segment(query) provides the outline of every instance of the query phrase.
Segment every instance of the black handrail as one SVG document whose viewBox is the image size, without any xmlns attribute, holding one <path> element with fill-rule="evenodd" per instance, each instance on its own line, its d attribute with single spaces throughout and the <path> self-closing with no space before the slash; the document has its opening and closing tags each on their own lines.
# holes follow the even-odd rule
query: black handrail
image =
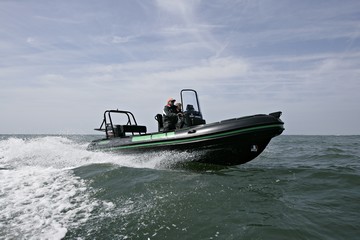
<svg viewBox="0 0 360 240">
<path fill-rule="evenodd" d="M 127 117 L 127 121 L 126 125 L 136 125 L 137 127 L 137 123 L 133 113 L 129 112 L 130 111 L 116 110 L 106 110 L 104 113 L 104 118 L 99 128 L 94 130 L 105 131 L 107 139 L 109 136 L 107 127 L 110 126 L 113 133 L 115 132 L 115 131 L 111 116 L 111 113 L 121 113 L 126 115 Z M 104 126 L 104 130 L 103 128 Z"/>
</svg>

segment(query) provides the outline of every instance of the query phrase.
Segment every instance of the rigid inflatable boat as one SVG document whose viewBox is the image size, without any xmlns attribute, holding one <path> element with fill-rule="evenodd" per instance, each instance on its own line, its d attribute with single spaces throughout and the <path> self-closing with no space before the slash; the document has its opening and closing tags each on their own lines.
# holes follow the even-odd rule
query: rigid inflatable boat
<svg viewBox="0 0 360 240">
<path fill-rule="evenodd" d="M 221 165 L 236 165 L 245 163 L 257 157 L 265 148 L 273 137 L 281 134 L 284 129 L 284 124 L 280 117 L 282 112 L 276 112 L 268 114 L 261 114 L 237 118 L 229 119 L 207 124 L 203 118 L 200 109 L 197 91 L 190 89 L 184 89 L 180 93 L 183 115 L 185 119 L 185 127 L 166 132 L 163 131 L 162 115 L 158 113 L 155 117 L 158 125 L 158 132 L 148 133 L 146 126 L 138 125 L 134 116 L 131 112 L 119 110 L 106 110 L 103 116 L 103 120 L 100 127 L 94 130 L 103 131 L 105 134 L 105 138 L 91 142 L 87 149 L 93 150 L 110 151 L 125 153 L 148 153 L 156 151 L 164 151 L 187 152 L 192 153 L 190 161 Z M 116 115 L 122 115 L 125 124 L 119 124 L 114 120 Z"/>
</svg>

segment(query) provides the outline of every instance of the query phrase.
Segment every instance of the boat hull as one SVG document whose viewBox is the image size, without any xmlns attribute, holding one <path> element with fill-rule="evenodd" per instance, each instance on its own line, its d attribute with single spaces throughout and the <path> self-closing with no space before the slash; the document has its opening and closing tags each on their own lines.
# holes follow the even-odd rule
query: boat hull
<svg viewBox="0 0 360 240">
<path fill-rule="evenodd" d="M 176 151 L 193 153 L 188 161 L 207 163 L 221 165 L 236 165 L 245 163 L 254 159 L 264 150 L 272 138 L 281 134 L 284 129 L 282 121 L 277 117 L 263 114 L 234 119 L 230 119 L 215 123 L 196 126 L 165 133 L 153 133 L 135 136 L 130 136 L 119 138 L 105 139 L 93 141 L 88 148 L 94 150 L 111 151 L 125 153 L 148 153 L 158 151 Z"/>
</svg>

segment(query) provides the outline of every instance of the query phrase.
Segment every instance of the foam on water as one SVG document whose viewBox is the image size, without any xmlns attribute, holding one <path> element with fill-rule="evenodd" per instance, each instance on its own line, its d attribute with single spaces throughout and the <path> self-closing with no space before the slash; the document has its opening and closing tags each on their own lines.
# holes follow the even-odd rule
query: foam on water
<svg viewBox="0 0 360 240">
<path fill-rule="evenodd" d="M 114 206 L 110 203 L 91 199 L 86 183 L 73 175 L 71 171 L 63 171 L 51 168 L 23 167 L 18 169 L 6 170 L 0 171 L 0 213 L 1 211 L 0 223 L 1 235 L 11 239 L 15 238 L 22 239 L 59 239 L 64 237 L 69 227 L 73 227 L 86 221 L 91 215 L 92 211 L 96 208 L 104 208 L 105 212 Z"/>
<path fill-rule="evenodd" d="M 40 137 L 13 137 L 0 140 L 0 235 L 7 239 L 62 239 L 70 228 L 75 228 L 79 225 L 98 217 L 99 212 L 106 215 L 114 212 L 115 204 L 93 198 L 94 191 L 88 183 L 75 175 L 73 169 L 86 165 L 102 163 L 110 163 L 115 165 L 136 168 L 163 168 L 182 158 L 186 160 L 186 153 L 177 155 L 177 157 L 170 158 L 171 152 L 142 155 L 123 155 L 100 152 L 86 151 L 88 142 L 71 140 L 70 138 L 58 136 L 44 136 Z M 124 213 L 132 210 L 128 208 Z"/>
<path fill-rule="evenodd" d="M 0 167 L 17 168 L 25 166 L 52 167 L 58 169 L 68 169 L 96 162 L 96 163 L 111 162 L 114 160 L 110 154 L 98 153 L 86 151 L 86 144 L 80 144 L 64 137 L 39 137 L 37 138 L 26 139 L 18 138 L 11 138 L 0 142 Z"/>
<path fill-rule="evenodd" d="M 142 168 L 160 168 L 167 165 L 186 158 L 191 157 L 189 153 L 180 153 L 175 156 L 170 152 L 161 152 L 144 155 L 123 155 L 110 153 L 89 151 L 85 149 L 89 143 L 79 143 L 65 137 L 47 136 L 27 139 L 19 138 L 8 138 L 10 139 L 0 141 L 0 168 L 18 168 L 22 166 L 52 167 L 58 169 L 71 169 L 89 164 L 104 163 L 109 163 L 127 167 Z M 173 156 L 171 160 L 169 160 L 169 156 Z"/>
<path fill-rule="evenodd" d="M 129 165 L 131 161 L 130 157 L 120 159 L 114 155 L 97 152 L 90 152 L 86 150 L 86 144 L 81 144 L 64 137 L 39 137 L 30 139 L 16 138 L 11 138 L 0 141 L 0 235 L 7 239 L 61 239 L 69 229 L 85 222 L 90 218 L 95 218 L 91 215 L 96 208 L 96 213 L 110 214 L 110 210 L 115 207 L 111 202 L 101 201 L 93 198 L 94 190 L 90 188 L 87 182 L 74 175 L 73 168 L 89 164 L 110 162 L 122 165 Z"/>
</svg>

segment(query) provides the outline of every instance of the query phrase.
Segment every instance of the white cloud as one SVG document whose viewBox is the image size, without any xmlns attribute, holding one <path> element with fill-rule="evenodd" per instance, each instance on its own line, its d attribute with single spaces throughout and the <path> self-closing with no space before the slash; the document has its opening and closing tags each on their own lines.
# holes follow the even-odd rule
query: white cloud
<svg viewBox="0 0 360 240">
<path fill-rule="evenodd" d="M 240 59 L 226 58 L 222 58 L 218 59 L 214 59 L 206 60 L 201 63 L 194 66 L 189 66 L 184 68 L 176 69 L 169 71 L 157 72 L 152 74 L 153 78 L 158 79 L 164 79 L 162 80 L 170 79 L 176 81 L 194 81 L 196 78 L 196 81 L 202 81 L 211 82 L 215 80 L 219 82 L 219 79 L 226 79 L 231 78 L 238 77 L 245 74 L 248 68 L 248 64 L 244 61 Z"/>
<path fill-rule="evenodd" d="M 194 8 L 201 2 L 198 0 L 192 0 L 174 1 L 160 0 L 156 0 L 157 6 L 161 9 L 174 15 L 179 15 L 185 18 L 187 18 L 193 15 L 194 11 Z"/>
<path fill-rule="evenodd" d="M 27 43 L 29 44 L 33 44 L 35 41 L 35 39 L 31 37 L 28 37 L 26 40 Z"/>
<path fill-rule="evenodd" d="M 0 8 L 4 9 L 0 17 L 0 52 L 3 57 L 0 61 L 0 111 L 11 115 L 25 101 L 28 107 L 27 117 L 46 126 L 48 121 L 44 113 L 43 120 L 31 112 L 43 112 L 82 119 L 82 115 L 73 109 L 85 109 L 98 112 L 109 107 L 121 107 L 140 112 L 140 118 L 149 120 L 151 125 L 153 112 L 161 109 L 164 99 L 170 96 L 177 97 L 180 88 L 195 88 L 199 91 L 204 110 L 210 121 L 241 114 L 262 112 L 285 109 L 284 116 L 290 116 L 288 133 L 302 133 L 306 127 L 290 124 L 301 120 L 291 118 L 302 116 L 307 119 L 310 111 L 315 125 L 327 126 L 323 122 L 324 116 L 317 116 L 317 111 L 309 108 L 322 108 L 322 114 L 332 118 L 331 107 L 342 110 L 344 114 L 354 119 L 359 118 L 358 105 L 359 100 L 360 55 L 358 13 L 359 1 L 333 2 L 325 4 L 303 1 L 290 3 L 273 1 L 174 1 L 160 0 L 149 3 L 131 1 L 120 4 L 115 0 L 111 6 L 101 3 L 91 2 L 61 3 L 55 7 L 49 3 L 30 2 L 13 1 L 0 3 Z M 71 126 L 71 119 L 64 118 L 63 125 Z M 329 124 L 329 134 L 335 127 Z M 57 105 L 57 112 L 51 106 Z M 6 122 L 8 126 L 17 125 Z"/>
<path fill-rule="evenodd" d="M 112 43 L 118 44 L 119 43 L 126 43 L 130 41 L 130 37 L 129 37 L 113 36 L 112 41 Z"/>
<path fill-rule="evenodd" d="M 93 41 L 96 43 L 102 44 L 105 45 L 122 44 L 127 43 L 131 41 L 137 37 L 133 36 L 124 36 L 110 35 L 108 36 L 100 36 L 92 37 Z"/>
</svg>

